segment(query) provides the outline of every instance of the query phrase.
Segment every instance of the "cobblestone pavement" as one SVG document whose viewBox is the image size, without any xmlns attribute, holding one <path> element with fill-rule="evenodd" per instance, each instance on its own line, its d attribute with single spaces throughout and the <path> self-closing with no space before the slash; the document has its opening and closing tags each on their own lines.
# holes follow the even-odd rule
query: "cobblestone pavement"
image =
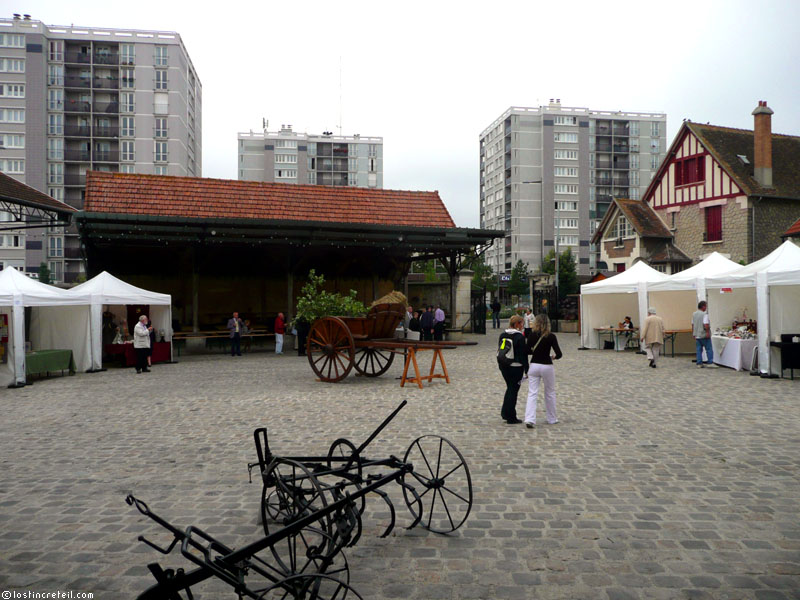
<svg viewBox="0 0 800 600">
<path fill-rule="evenodd" d="M 397 502 L 398 526 L 387 539 L 377 538 L 388 518 L 380 500 L 369 501 L 361 542 L 349 551 L 352 585 L 365 598 L 437 598 L 780 599 L 800 596 L 800 381 L 766 380 L 725 369 L 695 369 L 688 357 L 662 358 L 658 369 L 649 369 L 644 357 L 630 353 L 577 350 L 577 335 L 560 335 L 565 357 L 556 365 L 560 424 L 548 427 L 541 411 L 536 430 L 507 425 L 498 417 L 504 387 L 494 361 L 495 331 L 476 345 L 445 352 L 452 384 L 437 381 L 423 389 L 399 387 L 400 364 L 378 379 L 351 376 L 338 385 L 316 382 L 304 357 L 256 353 L 239 358 L 217 355 L 182 358 L 179 364 L 155 366 L 151 374 L 135 375 L 131 369 L 44 380 L 20 390 L 0 390 L 0 590 L 75 590 L 93 592 L 96 598 L 133 597 L 153 583 L 145 565 L 190 566 L 177 552 L 165 558 L 136 540 L 141 533 L 164 545 L 169 541 L 159 528 L 123 502 L 131 491 L 180 528 L 195 524 L 230 545 L 240 546 L 261 536 L 256 514 L 261 492 L 258 483 L 248 484 L 246 462 L 255 460 L 251 433 L 256 426 L 268 425 L 272 449 L 279 454 L 325 454 L 332 440 L 346 436 L 358 444 L 404 398 L 410 403 L 370 447 L 369 456 L 401 455 L 416 436 L 433 432 L 451 439 L 466 456 L 472 471 L 476 503 L 466 525 L 448 537 L 402 527 L 411 523 L 402 499 Z M 235 597 L 223 583 L 209 582 L 198 588 L 202 598 Z"/>
</svg>

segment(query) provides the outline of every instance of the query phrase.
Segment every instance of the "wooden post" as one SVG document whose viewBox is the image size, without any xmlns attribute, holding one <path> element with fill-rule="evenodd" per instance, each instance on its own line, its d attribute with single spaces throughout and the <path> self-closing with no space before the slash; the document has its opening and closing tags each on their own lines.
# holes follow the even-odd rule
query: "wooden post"
<svg viewBox="0 0 800 600">
<path fill-rule="evenodd" d="M 287 306 L 285 314 L 287 323 L 291 321 L 293 317 L 293 274 L 290 269 L 287 274 Z"/>
<path fill-rule="evenodd" d="M 197 257 L 197 247 L 193 247 L 192 254 L 192 331 L 196 333 L 199 332 L 199 267 Z"/>
</svg>

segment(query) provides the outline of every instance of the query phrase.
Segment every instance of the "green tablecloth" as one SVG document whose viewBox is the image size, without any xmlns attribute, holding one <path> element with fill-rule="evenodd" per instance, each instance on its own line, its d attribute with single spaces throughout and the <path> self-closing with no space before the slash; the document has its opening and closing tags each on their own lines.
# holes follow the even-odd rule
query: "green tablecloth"
<svg viewBox="0 0 800 600">
<path fill-rule="evenodd" d="M 25 361 L 26 367 L 26 375 L 31 375 L 51 373 L 55 373 L 68 370 L 70 375 L 74 375 L 76 370 L 73 354 L 71 350 L 43 350 L 35 352 L 26 353 Z"/>
</svg>

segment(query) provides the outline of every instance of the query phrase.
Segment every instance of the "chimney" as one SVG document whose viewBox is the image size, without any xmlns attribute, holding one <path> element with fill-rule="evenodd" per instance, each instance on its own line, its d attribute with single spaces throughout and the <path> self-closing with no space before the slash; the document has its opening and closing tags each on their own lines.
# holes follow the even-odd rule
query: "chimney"
<svg viewBox="0 0 800 600">
<path fill-rule="evenodd" d="M 766 101 L 759 101 L 759 105 L 753 110 L 754 120 L 754 176 L 757 182 L 763 187 L 772 187 L 773 180 L 772 173 L 772 143 L 771 116 L 775 112 L 768 107 Z"/>
</svg>

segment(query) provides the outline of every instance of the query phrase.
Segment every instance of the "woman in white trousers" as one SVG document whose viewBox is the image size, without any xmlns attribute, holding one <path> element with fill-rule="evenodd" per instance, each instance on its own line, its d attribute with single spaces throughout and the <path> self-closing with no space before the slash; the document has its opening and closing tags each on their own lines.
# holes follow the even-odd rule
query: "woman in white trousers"
<svg viewBox="0 0 800 600">
<path fill-rule="evenodd" d="M 531 334 L 527 340 L 531 361 L 528 373 L 529 389 L 524 420 L 528 429 L 533 428 L 536 423 L 536 415 L 540 380 L 544 385 L 544 391 L 547 423 L 554 424 L 558 422 L 556 407 L 555 373 L 552 359 L 561 359 L 562 355 L 556 336 L 550 332 L 550 319 L 544 314 L 539 314 L 534 319 Z M 553 351 L 554 356 L 550 358 Z"/>
</svg>

